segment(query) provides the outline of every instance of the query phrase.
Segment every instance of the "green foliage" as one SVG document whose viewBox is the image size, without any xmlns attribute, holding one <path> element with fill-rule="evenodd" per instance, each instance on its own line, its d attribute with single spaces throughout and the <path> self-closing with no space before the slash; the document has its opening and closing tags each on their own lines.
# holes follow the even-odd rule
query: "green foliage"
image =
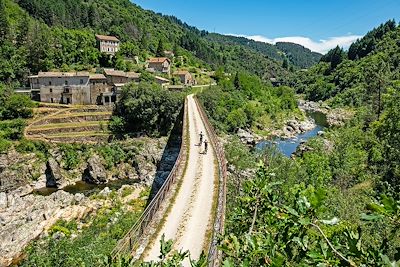
<svg viewBox="0 0 400 267">
<path fill-rule="evenodd" d="M 163 89 L 157 84 L 143 83 L 136 85 L 134 84 L 130 85 L 124 89 L 121 95 L 121 99 L 117 106 L 116 115 L 124 119 L 125 132 L 144 132 L 150 135 L 167 135 L 172 128 L 182 107 L 184 95 L 180 93 L 167 91 Z"/>
<path fill-rule="evenodd" d="M 331 50 L 325 55 L 321 58 L 321 61 L 324 62 L 330 63 L 330 69 L 333 70 L 341 63 L 342 63 L 346 56 L 345 51 L 344 53 L 343 49 L 338 46 L 337 47 Z"/>
<path fill-rule="evenodd" d="M 399 255 L 395 253 L 400 247 L 399 239 L 397 234 L 397 223 L 388 223 L 390 221 L 395 222 L 400 213 L 391 213 L 393 217 L 388 220 L 380 216 L 365 216 L 366 207 L 362 206 L 355 210 L 357 223 L 347 221 L 345 216 L 348 210 L 338 214 L 328 206 L 332 198 L 338 199 L 337 193 L 326 195 L 335 184 L 326 180 L 327 185 L 316 184 L 315 187 L 301 182 L 303 177 L 295 163 L 284 166 L 282 160 L 270 153 L 266 159 L 266 165 L 262 164 L 259 168 L 255 177 L 243 181 L 240 189 L 236 194 L 235 203 L 230 210 L 227 217 L 226 234 L 221 242 L 220 246 L 225 255 L 224 260 L 224 266 L 338 266 L 346 265 L 357 266 L 364 264 L 384 267 L 387 262 L 400 261 Z M 381 201 L 387 203 L 388 210 L 398 210 L 399 206 L 392 200 L 383 197 Z M 346 196 L 347 202 L 353 198 L 363 195 L 363 191 L 353 191 L 353 196 Z M 386 225 L 383 229 L 381 220 L 385 220 Z M 374 238 L 362 238 L 367 235 Z M 302 167 L 308 162 L 301 162 Z M 389 241 L 392 247 L 386 246 Z"/>
<path fill-rule="evenodd" d="M 354 44 L 353 47 L 356 51 L 357 56 L 352 55 L 351 48 L 347 55 L 338 47 L 332 50 L 322 58 L 320 63 L 306 71 L 300 71 L 294 76 L 290 78 L 288 82 L 295 88 L 298 93 L 304 93 L 307 99 L 314 101 L 327 100 L 334 106 L 352 106 L 357 107 L 366 106 L 379 116 L 383 108 L 383 98 L 389 89 L 396 88 L 397 81 L 400 79 L 400 70 L 399 66 L 400 58 L 400 48 L 398 45 L 398 41 L 400 34 L 400 27 L 395 25 L 393 21 L 389 21 L 384 25 Z"/>
<path fill-rule="evenodd" d="M 103 158 L 105 162 L 105 167 L 108 171 L 109 170 L 116 165 L 120 163 L 125 161 L 128 155 L 126 153 L 119 144 L 112 144 L 110 145 L 102 146 L 97 149 L 99 153 Z"/>
<path fill-rule="evenodd" d="M 66 144 L 62 144 L 60 147 L 61 153 L 62 151 L 63 159 L 62 157 L 66 170 L 71 170 L 75 168 L 82 162 L 82 158 L 81 149 L 86 149 L 83 147 L 78 145 Z"/>
<path fill-rule="evenodd" d="M 110 130 L 111 131 L 116 134 L 119 134 L 124 132 L 126 127 L 124 119 L 122 117 L 114 116 L 110 119 L 109 126 L 108 126 Z"/>
<path fill-rule="evenodd" d="M 18 140 L 22 138 L 23 136 L 23 131 L 25 127 L 25 121 L 22 119 L 14 119 L 16 120 L 12 120 L 0 121 L 0 138 L 2 138 L 12 140 Z"/>
<path fill-rule="evenodd" d="M 366 56 L 373 51 L 380 40 L 382 40 L 386 33 L 393 31 L 396 27 L 396 23 L 394 20 L 390 20 L 383 24 L 378 27 L 367 33 L 366 36 L 358 40 L 350 46 L 348 54 L 350 60 L 360 59 Z"/>
<path fill-rule="evenodd" d="M 50 233 L 61 232 L 66 236 L 59 239 L 54 239 L 51 235 L 43 240 L 37 241 L 30 245 L 27 251 L 27 256 L 24 262 L 22 262 L 21 266 L 91 266 L 111 266 L 109 256 L 116 243 L 137 220 L 139 213 L 124 210 L 121 206 L 117 205 L 116 207 L 109 209 L 103 209 L 97 215 L 86 218 L 85 225 L 79 233 L 77 230 L 77 224 L 72 222 L 59 221 L 56 225 L 51 228 Z M 145 203 L 140 203 L 141 209 Z M 78 235 L 73 238 L 73 234 Z"/>
<path fill-rule="evenodd" d="M 266 117 L 275 119 L 281 116 L 285 116 L 297 110 L 297 106 L 293 90 L 287 87 L 279 87 L 277 88 L 269 86 L 263 82 L 256 76 L 243 73 L 237 73 L 234 78 L 233 81 L 225 78 L 219 78 L 219 85 L 208 89 L 199 94 L 199 98 L 206 110 L 210 118 L 220 131 L 234 132 L 241 128 L 255 128 L 262 129 L 268 126 L 264 121 Z"/>
</svg>

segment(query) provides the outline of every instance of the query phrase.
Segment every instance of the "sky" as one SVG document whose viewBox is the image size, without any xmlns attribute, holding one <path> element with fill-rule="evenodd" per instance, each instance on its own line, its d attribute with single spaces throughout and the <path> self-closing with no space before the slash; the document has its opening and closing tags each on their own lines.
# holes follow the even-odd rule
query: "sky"
<svg viewBox="0 0 400 267">
<path fill-rule="evenodd" d="M 132 0 L 143 8 L 168 15 L 173 15 L 185 22 L 202 30 L 224 34 L 247 37 L 259 41 L 273 43 L 280 41 L 286 41 L 300 44 L 316 52 L 325 53 L 338 45 L 346 49 L 356 40 L 378 25 L 390 19 L 395 19 L 400 22 L 400 0 Z"/>
</svg>

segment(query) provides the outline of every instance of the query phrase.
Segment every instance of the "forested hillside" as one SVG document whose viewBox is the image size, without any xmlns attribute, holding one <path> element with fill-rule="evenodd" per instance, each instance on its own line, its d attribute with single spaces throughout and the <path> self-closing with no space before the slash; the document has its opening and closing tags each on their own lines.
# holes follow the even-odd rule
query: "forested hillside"
<svg viewBox="0 0 400 267">
<path fill-rule="evenodd" d="M 294 65 L 303 68 L 308 68 L 316 64 L 321 59 L 322 55 L 316 52 L 313 52 L 309 49 L 297 44 L 285 42 L 278 42 L 275 46 L 280 50 L 284 52 L 288 60 Z"/>
<path fill-rule="evenodd" d="M 208 33 L 187 25 L 174 17 L 161 15 L 143 9 L 127 0 L 110 1 L 106 0 L 92 0 L 88 1 L 78 0 L 69 1 L 55 0 L 0 0 L 1 41 L 0 48 L 0 81 L 18 86 L 24 85 L 27 81 L 27 76 L 42 71 L 46 71 L 54 69 L 71 70 L 84 70 L 101 66 L 127 70 L 132 69 L 137 70 L 132 64 L 128 64 L 122 59 L 137 56 L 143 61 L 150 56 L 156 56 L 160 43 L 164 49 L 174 51 L 176 55 L 184 56 L 189 66 L 217 69 L 222 65 L 227 72 L 240 70 L 250 72 L 266 78 L 286 76 L 287 70 L 282 67 L 282 62 L 270 58 L 265 53 L 234 43 L 230 44 L 205 38 Z M 98 52 L 95 39 L 95 33 L 115 35 L 123 42 L 119 53 L 111 60 Z"/>
<path fill-rule="evenodd" d="M 266 151 L 263 155 L 251 153 L 234 138 L 226 147 L 227 158 L 234 167 L 230 178 L 226 232 L 221 247 L 225 254 L 225 266 L 399 266 L 400 262 L 400 160 L 400 75 L 399 71 L 400 39 L 400 27 L 392 20 L 373 30 L 353 45 L 347 53 L 338 47 L 324 56 L 319 64 L 306 71 L 299 71 L 296 78 L 289 83 L 307 98 L 352 112 L 354 116 L 341 127 L 328 129 L 323 135 L 310 140 L 289 160 L 273 149 Z M 257 170 L 249 175 L 248 169 Z"/>
<path fill-rule="evenodd" d="M 292 43 L 284 42 L 279 42 L 274 45 L 262 42 L 252 40 L 242 37 L 240 37 L 211 33 L 205 36 L 207 39 L 221 43 L 232 45 L 238 45 L 249 48 L 262 54 L 272 59 L 277 60 L 283 62 L 286 60 L 295 67 L 302 68 L 308 68 L 312 66 L 318 62 L 322 56 L 321 54 L 312 51 L 300 45 Z"/>
</svg>

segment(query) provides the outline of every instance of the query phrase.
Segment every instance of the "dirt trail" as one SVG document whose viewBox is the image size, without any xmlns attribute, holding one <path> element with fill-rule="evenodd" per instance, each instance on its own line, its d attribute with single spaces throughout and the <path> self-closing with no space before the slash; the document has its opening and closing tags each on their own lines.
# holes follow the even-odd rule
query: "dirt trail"
<svg viewBox="0 0 400 267">
<path fill-rule="evenodd" d="M 160 246 L 159 241 L 164 233 L 166 240 L 172 239 L 174 242 L 174 249 L 184 251 L 189 250 L 191 254 L 191 259 L 198 259 L 204 247 L 206 240 L 206 236 L 209 229 L 213 214 L 212 209 L 213 200 L 216 193 L 214 183 L 218 178 L 215 174 L 215 163 L 216 157 L 213 150 L 209 145 L 208 154 L 201 154 L 204 149 L 204 145 L 198 146 L 200 133 L 202 130 L 206 140 L 210 140 L 206 132 L 204 124 L 201 118 L 193 96 L 188 96 L 188 109 L 190 144 L 190 150 L 188 167 L 183 178 L 182 184 L 172 208 L 161 230 L 157 235 L 154 244 L 150 244 L 146 250 L 143 257 L 145 261 L 157 260 L 160 253 Z M 188 259 L 183 266 L 190 266 Z"/>
</svg>

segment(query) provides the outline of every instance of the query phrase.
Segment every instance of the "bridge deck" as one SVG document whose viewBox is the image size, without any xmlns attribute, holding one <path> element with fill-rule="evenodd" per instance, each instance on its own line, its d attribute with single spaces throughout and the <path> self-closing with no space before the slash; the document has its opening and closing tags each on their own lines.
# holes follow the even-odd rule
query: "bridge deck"
<svg viewBox="0 0 400 267">
<path fill-rule="evenodd" d="M 216 197 L 218 177 L 217 173 L 216 156 L 209 141 L 209 148 L 207 154 L 202 154 L 205 145 L 199 146 L 199 135 L 202 130 L 206 140 L 210 140 L 201 117 L 197 106 L 192 96 L 188 96 L 188 112 L 190 143 L 188 165 L 180 188 L 171 210 L 166 219 L 153 244 L 149 244 L 143 255 L 144 261 L 157 260 L 160 253 L 160 246 L 159 241 L 164 233 L 166 239 L 172 239 L 174 242 L 174 249 L 184 251 L 189 250 L 191 254 L 191 259 L 197 259 L 200 255 L 203 249 L 207 251 L 210 242 L 208 234 L 213 225 L 214 219 L 213 202 Z M 189 260 L 183 264 L 190 267 Z"/>
</svg>

